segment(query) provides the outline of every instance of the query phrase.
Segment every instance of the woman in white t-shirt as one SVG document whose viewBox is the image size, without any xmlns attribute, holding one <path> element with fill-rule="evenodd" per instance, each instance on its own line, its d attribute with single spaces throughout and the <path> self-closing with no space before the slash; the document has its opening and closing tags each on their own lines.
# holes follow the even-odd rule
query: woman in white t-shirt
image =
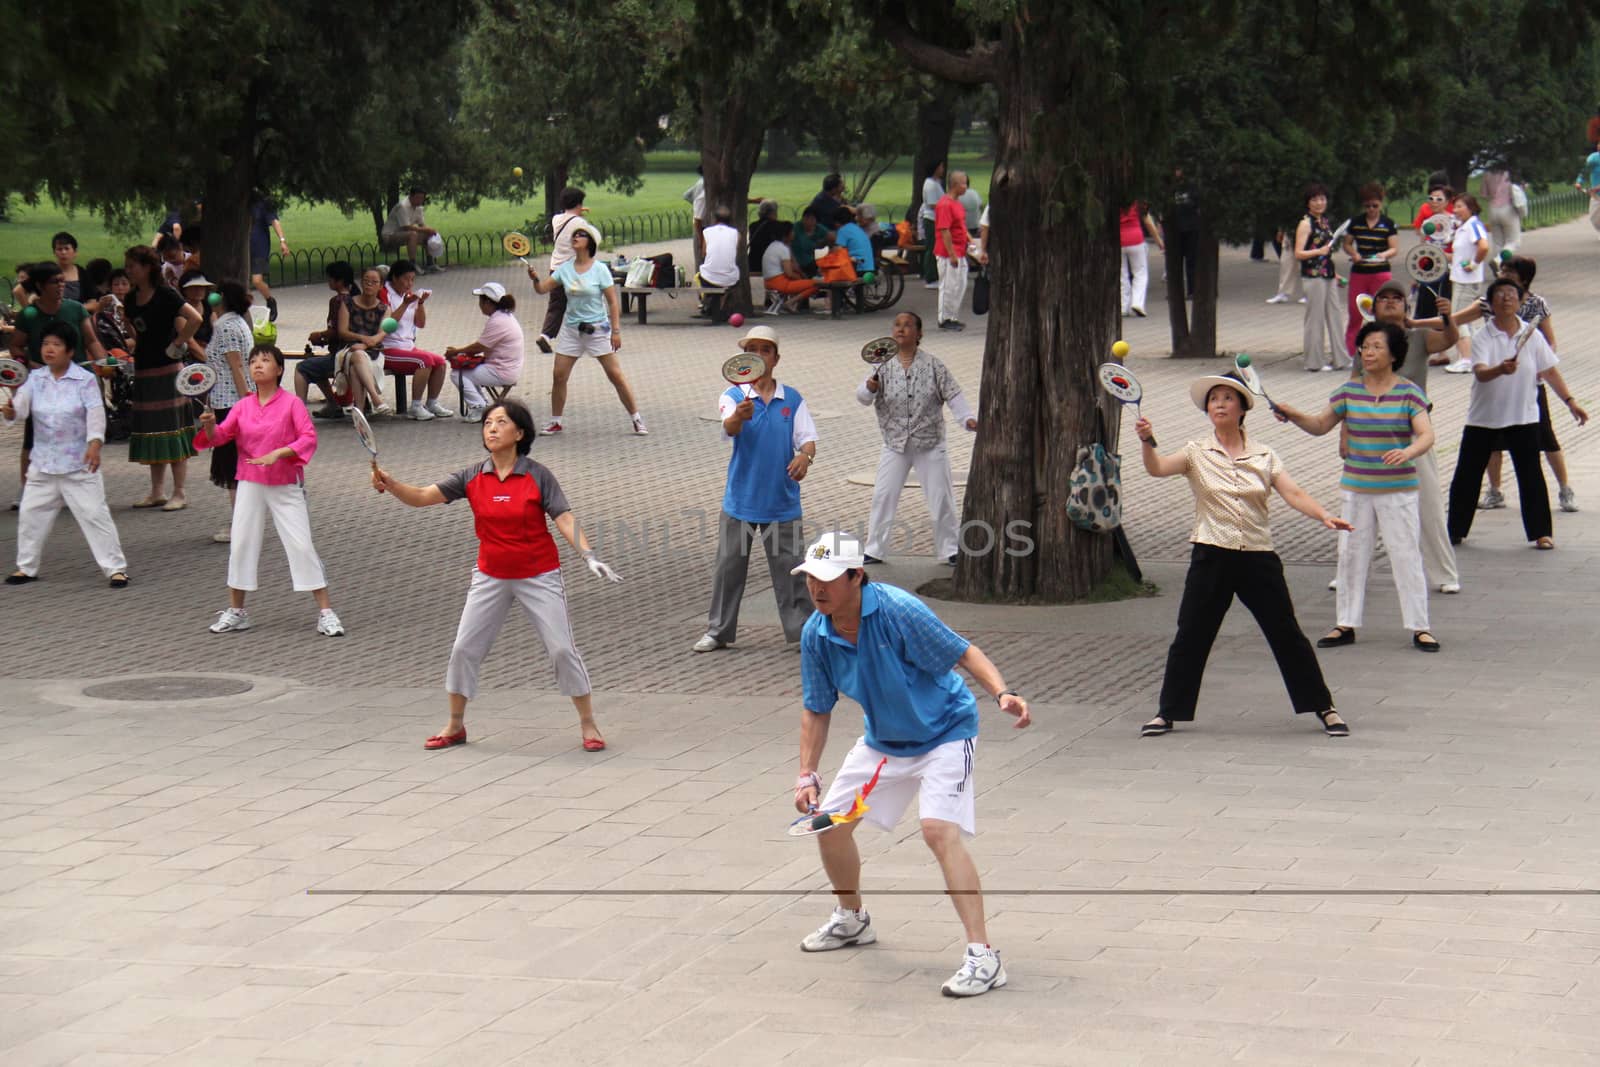
<svg viewBox="0 0 1600 1067">
<path fill-rule="evenodd" d="M 1478 216 L 1480 208 L 1477 199 L 1468 193 L 1456 198 L 1451 210 L 1457 222 L 1452 241 L 1451 265 L 1452 307 L 1466 308 L 1476 302 L 1483 290 L 1485 275 L 1484 263 L 1489 253 L 1489 243 L 1486 229 Z M 1462 328 L 1457 346 L 1457 360 L 1445 367 L 1446 373 L 1470 373 L 1473 368 L 1471 349 L 1471 326 Z"/>
<path fill-rule="evenodd" d="M 568 378 L 579 359 L 588 355 L 597 358 L 631 418 L 634 435 L 646 435 L 648 431 L 616 354 L 621 348 L 620 305 L 615 281 L 608 265 L 598 261 L 596 237 L 590 229 L 579 229 L 573 236 L 574 258 L 558 267 L 548 279 L 542 280 L 531 266 L 527 271 L 537 293 L 547 294 L 564 287 L 568 305 L 556 340 L 551 397 L 551 416 L 540 432 L 547 436 L 564 432 L 564 411 Z"/>
<path fill-rule="evenodd" d="M 524 365 L 524 333 L 515 315 L 516 300 L 499 282 L 488 282 L 472 292 L 478 299 L 479 310 L 488 318 L 476 342 L 463 347 L 447 346 L 444 355 L 454 368 L 458 357 L 484 357 L 475 366 L 458 368 L 455 372 L 459 389 L 466 403 L 466 419 L 481 421 L 488 401 L 482 390 L 487 386 L 512 386 L 519 380 Z"/>
<path fill-rule="evenodd" d="M 762 271 L 764 287 L 770 292 L 783 293 L 785 298 L 780 310 L 791 313 L 796 311 L 800 302 L 815 294 L 818 288 L 797 266 L 790 246 L 793 239 L 794 223 L 785 221 L 778 224 L 775 239 L 769 243 L 762 257 Z"/>
</svg>

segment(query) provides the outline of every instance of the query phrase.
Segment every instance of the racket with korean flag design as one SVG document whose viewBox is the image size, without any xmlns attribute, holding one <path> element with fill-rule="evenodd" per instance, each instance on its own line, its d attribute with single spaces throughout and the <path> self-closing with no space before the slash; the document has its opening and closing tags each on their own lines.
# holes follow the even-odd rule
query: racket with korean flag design
<svg viewBox="0 0 1600 1067">
<path fill-rule="evenodd" d="M 218 379 L 216 371 L 207 364 L 188 364 L 180 367 L 175 386 L 176 391 L 181 395 L 202 401 L 205 410 L 210 410 L 209 396 Z"/>
<path fill-rule="evenodd" d="M 857 792 L 849 808 L 842 812 L 827 812 L 814 809 L 791 822 L 787 831 L 789 837 L 810 837 L 827 831 L 837 826 L 858 821 L 869 809 L 865 801 L 877 784 L 883 768 L 887 762 L 887 758 L 881 758 L 872 777 L 862 789 Z"/>
<path fill-rule="evenodd" d="M 1133 372 L 1123 365 L 1115 362 L 1101 363 L 1098 369 L 1098 377 L 1101 387 L 1114 398 L 1124 405 L 1133 405 L 1136 410 L 1136 418 L 1143 417 L 1139 407 L 1142 396 L 1142 387 Z M 1155 447 L 1155 441 L 1152 436 L 1150 443 Z"/>
<path fill-rule="evenodd" d="M 27 381 L 29 371 L 26 366 L 19 361 L 10 357 L 0 358 L 0 387 L 4 387 L 14 393 Z"/>
</svg>

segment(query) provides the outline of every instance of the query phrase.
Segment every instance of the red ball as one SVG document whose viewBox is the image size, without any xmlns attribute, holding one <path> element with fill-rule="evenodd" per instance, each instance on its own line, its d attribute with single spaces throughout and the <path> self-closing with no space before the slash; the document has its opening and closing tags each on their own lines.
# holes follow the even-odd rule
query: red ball
<svg viewBox="0 0 1600 1067">
<path fill-rule="evenodd" d="M 743 315 L 739 313 L 730 314 L 728 321 L 731 326 L 736 327 L 742 326 L 744 319 Z"/>
</svg>

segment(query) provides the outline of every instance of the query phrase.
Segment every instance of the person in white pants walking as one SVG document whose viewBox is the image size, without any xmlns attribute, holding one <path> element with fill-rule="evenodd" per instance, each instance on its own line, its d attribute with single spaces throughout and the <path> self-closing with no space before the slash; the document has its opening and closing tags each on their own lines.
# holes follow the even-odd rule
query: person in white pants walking
<svg viewBox="0 0 1600 1067">
<path fill-rule="evenodd" d="M 5 581 L 16 586 L 37 580 L 44 544 L 63 504 L 72 512 L 101 570 L 115 589 L 128 585 L 127 565 L 106 500 L 100 466 L 106 423 L 104 402 L 95 374 L 72 360 L 79 342 L 77 329 L 65 322 L 48 324 L 41 333 L 40 354 L 45 366 L 34 369 L 12 399 L 0 403 L 0 414 L 8 424 L 32 416 L 35 441 L 17 523 L 17 569 Z"/>
<path fill-rule="evenodd" d="M 313 543 L 302 471 L 317 449 L 317 436 L 304 402 L 280 387 L 285 358 L 275 345 L 259 344 L 251 350 L 248 370 L 256 392 L 235 404 L 220 425 L 210 409 L 202 413 L 194 446 L 198 450 L 236 441 L 238 484 L 232 520 L 228 576 L 230 604 L 209 628 L 215 634 L 247 630 L 253 625 L 245 607 L 246 593 L 255 590 L 266 517 L 270 513 L 289 562 L 293 586 L 296 592 L 311 592 L 319 608 L 317 631 L 325 636 L 344 636 L 344 627 L 331 606 L 324 569 Z"/>
<path fill-rule="evenodd" d="M 911 311 L 896 315 L 892 335 L 898 347 L 897 356 L 874 369 L 858 387 L 856 395 L 861 404 L 874 406 L 884 443 L 876 476 L 865 553 L 867 564 L 882 563 L 892 536 L 894 517 L 907 473 L 917 471 L 933 522 L 936 558 L 952 566 L 957 562 L 959 520 L 942 419 L 942 407 L 947 404 L 956 420 L 970 432 L 977 429 L 977 420 L 958 383 L 940 360 L 919 348 L 923 330 L 920 317 Z"/>
</svg>

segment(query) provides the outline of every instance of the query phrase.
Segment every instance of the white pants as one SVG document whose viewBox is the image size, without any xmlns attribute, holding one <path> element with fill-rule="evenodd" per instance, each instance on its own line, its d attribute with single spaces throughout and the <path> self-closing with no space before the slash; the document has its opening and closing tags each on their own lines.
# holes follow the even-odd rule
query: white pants
<svg viewBox="0 0 1600 1067">
<path fill-rule="evenodd" d="M 107 578 L 128 568 L 105 496 L 101 473 L 82 471 L 65 474 L 47 474 L 34 467 L 29 471 L 17 521 L 17 570 L 30 576 L 38 576 L 44 543 L 63 504 L 69 509 L 79 526 L 99 567 Z"/>
<path fill-rule="evenodd" d="M 966 837 L 975 835 L 975 786 L 973 775 L 976 738 L 946 742 L 919 756 L 895 757 L 871 748 L 861 736 L 847 754 L 819 806 L 821 810 L 838 813 L 849 809 L 857 792 L 863 789 L 876 773 L 880 776 L 871 794 L 863 799 L 869 809 L 861 819 L 884 830 L 893 830 L 915 796 L 918 801 L 920 819 L 955 823 Z"/>
<path fill-rule="evenodd" d="M 1338 569 L 1337 625 L 1357 630 L 1363 626 L 1366 582 L 1379 531 L 1383 535 L 1406 629 L 1416 632 L 1430 629 L 1428 617 L 1428 591 L 1419 545 L 1418 491 L 1363 493 L 1344 490 L 1343 517 L 1356 528 L 1341 541 Z"/>
<path fill-rule="evenodd" d="M 922 485 L 933 526 L 936 559 L 944 560 L 957 553 L 958 547 L 958 521 L 950 463 L 945 445 L 941 444 L 934 448 L 920 451 L 908 450 L 902 453 L 883 447 L 876 475 L 869 522 L 869 534 L 864 553 L 883 559 L 893 539 L 894 517 L 907 474 L 915 470 Z"/>
<path fill-rule="evenodd" d="M 1146 303 L 1148 280 L 1148 260 L 1147 247 L 1143 242 L 1135 246 L 1122 246 L 1121 251 L 1121 268 L 1120 273 L 1122 314 L 1127 315 L 1133 307 L 1143 311 Z"/>
<path fill-rule="evenodd" d="M 1521 218 L 1513 205 L 1492 206 L 1486 211 L 1491 244 L 1490 262 L 1499 263 L 1499 251 L 1506 249 L 1516 250 L 1521 238 Z"/>
<path fill-rule="evenodd" d="M 323 565 L 313 546 L 306 493 L 303 484 L 267 485 L 249 481 L 239 481 L 232 520 L 228 575 L 228 586 L 233 589 L 247 592 L 257 590 L 257 573 L 267 514 L 271 513 L 275 530 L 288 558 L 294 591 L 309 592 L 324 588 L 327 584 Z"/>
<path fill-rule="evenodd" d="M 1343 370 L 1353 364 L 1345 350 L 1341 303 L 1334 279 L 1302 278 L 1307 300 L 1303 334 L 1304 367 L 1308 370 L 1319 370 L 1327 364 Z"/>
<path fill-rule="evenodd" d="M 481 389 L 486 386 L 514 385 L 515 381 L 507 381 L 501 377 L 497 370 L 484 363 L 474 368 L 456 372 L 458 388 L 470 406 L 483 406 L 489 401 Z"/>
<path fill-rule="evenodd" d="M 946 258 L 939 258 L 938 263 L 939 284 L 938 299 L 938 322 L 959 321 L 963 301 L 967 285 L 968 271 L 967 260 L 963 257 L 954 265 Z"/>
<path fill-rule="evenodd" d="M 574 643 L 560 570 L 522 579 L 496 579 L 475 569 L 447 667 L 445 691 L 472 699 L 479 692 L 479 668 L 491 649 L 513 603 L 520 605 L 539 636 L 555 670 L 560 691 L 567 696 L 585 696 L 591 691 L 589 676 Z"/>
<path fill-rule="evenodd" d="M 1414 461 L 1421 485 L 1419 497 L 1421 550 L 1425 568 L 1425 580 L 1434 585 L 1460 585 L 1456 558 L 1448 537 L 1445 498 L 1439 476 L 1435 452 L 1431 449 Z"/>
</svg>

